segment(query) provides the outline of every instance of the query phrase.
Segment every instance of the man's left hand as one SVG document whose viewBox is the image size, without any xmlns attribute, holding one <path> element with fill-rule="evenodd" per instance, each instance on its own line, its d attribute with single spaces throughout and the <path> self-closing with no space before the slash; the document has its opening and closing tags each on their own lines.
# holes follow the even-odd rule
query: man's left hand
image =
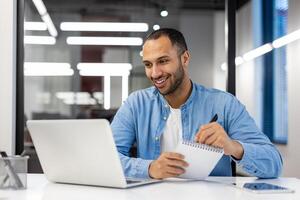
<svg viewBox="0 0 300 200">
<path fill-rule="evenodd" d="M 221 125 L 216 122 L 212 122 L 212 123 L 207 124 L 200 127 L 200 129 L 197 134 L 196 133 L 195 140 L 196 142 L 214 146 L 216 147 L 223 148 L 224 150 L 225 155 L 229 155 L 239 160 L 242 159 L 243 154 L 244 150 L 242 146 L 239 142 L 232 140 L 229 138 L 226 132 Z"/>
</svg>

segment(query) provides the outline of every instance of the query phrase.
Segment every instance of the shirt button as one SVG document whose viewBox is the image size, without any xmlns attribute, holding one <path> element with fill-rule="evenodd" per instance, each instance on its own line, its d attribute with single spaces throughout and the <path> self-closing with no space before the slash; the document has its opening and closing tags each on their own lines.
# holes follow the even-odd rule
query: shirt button
<svg viewBox="0 0 300 200">
<path fill-rule="evenodd" d="M 165 108 L 168 108 L 168 106 L 169 105 L 165 104 Z"/>
<path fill-rule="evenodd" d="M 155 140 L 158 141 L 159 139 L 159 137 L 155 137 Z"/>
<path fill-rule="evenodd" d="M 167 120 L 167 117 L 163 117 L 164 120 Z"/>
</svg>

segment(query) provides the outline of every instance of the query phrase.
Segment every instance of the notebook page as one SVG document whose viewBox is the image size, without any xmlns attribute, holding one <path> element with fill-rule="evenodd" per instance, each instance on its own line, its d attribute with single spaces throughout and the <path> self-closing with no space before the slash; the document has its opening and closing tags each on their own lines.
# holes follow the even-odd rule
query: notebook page
<svg viewBox="0 0 300 200">
<path fill-rule="evenodd" d="M 175 152 L 179 153 L 185 156 L 185 161 L 189 163 L 189 167 L 185 168 L 186 172 L 180 176 L 178 176 L 182 178 L 193 179 L 203 179 L 207 177 L 211 172 L 214 168 L 223 155 L 224 154 L 223 149 L 217 148 L 203 144 L 196 143 L 187 141 L 180 141 L 177 147 L 176 148 Z"/>
</svg>

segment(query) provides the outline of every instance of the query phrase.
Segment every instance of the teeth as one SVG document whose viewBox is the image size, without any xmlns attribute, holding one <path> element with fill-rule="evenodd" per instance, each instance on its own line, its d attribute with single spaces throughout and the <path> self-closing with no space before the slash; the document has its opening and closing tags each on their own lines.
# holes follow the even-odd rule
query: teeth
<svg viewBox="0 0 300 200">
<path fill-rule="evenodd" d="M 167 79 L 163 78 L 165 79 L 156 80 L 155 82 L 158 84 L 164 83 L 163 82 Z"/>
</svg>

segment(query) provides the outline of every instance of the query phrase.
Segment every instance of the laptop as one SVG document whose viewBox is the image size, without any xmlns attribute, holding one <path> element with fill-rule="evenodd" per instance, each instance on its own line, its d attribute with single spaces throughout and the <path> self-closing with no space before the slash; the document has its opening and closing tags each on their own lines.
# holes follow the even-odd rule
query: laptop
<svg viewBox="0 0 300 200">
<path fill-rule="evenodd" d="M 154 180 L 148 179 L 144 180 L 136 179 L 126 179 L 124 175 L 119 156 L 114 141 L 109 122 L 104 119 L 90 119 L 88 120 L 31 120 L 27 121 L 27 126 L 29 130 L 43 170 L 48 180 L 53 182 L 100 186 L 121 188 L 125 188 L 158 182 L 158 180 Z"/>
</svg>

